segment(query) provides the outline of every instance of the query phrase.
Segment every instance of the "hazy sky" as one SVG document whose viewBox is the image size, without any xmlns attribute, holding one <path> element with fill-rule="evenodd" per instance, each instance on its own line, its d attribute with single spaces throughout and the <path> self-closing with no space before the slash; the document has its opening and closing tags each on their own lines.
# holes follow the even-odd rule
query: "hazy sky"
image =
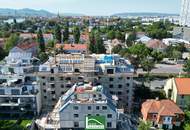
<svg viewBox="0 0 190 130">
<path fill-rule="evenodd" d="M 174 13 L 180 13 L 180 1 L 182 0 L 0 0 L 0 8 L 17 8 L 15 9 L 22 8 L 43 9 L 56 13 L 59 11 L 61 13 L 81 13 L 89 15 L 109 15 L 114 13 L 127 12 L 153 12 Z"/>
</svg>

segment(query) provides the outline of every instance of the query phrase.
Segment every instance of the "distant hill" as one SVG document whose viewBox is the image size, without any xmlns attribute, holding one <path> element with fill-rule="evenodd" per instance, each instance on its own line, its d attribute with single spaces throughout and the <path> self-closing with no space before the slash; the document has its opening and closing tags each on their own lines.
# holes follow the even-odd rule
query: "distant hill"
<svg viewBox="0 0 190 130">
<path fill-rule="evenodd" d="M 35 17 L 35 16 L 50 17 L 54 16 L 55 14 L 52 13 L 45 10 L 37 10 L 25 8 L 23 9 L 12 9 L 4 8 L 0 8 L 0 16 L 25 16 L 23 17 L 28 16 Z"/>
<path fill-rule="evenodd" d="M 131 12 L 133 13 L 119 13 L 111 15 L 112 16 L 125 17 L 134 16 L 132 17 L 136 17 L 149 16 L 147 17 L 156 16 L 178 16 L 178 14 L 174 14 L 164 13 L 153 13 L 143 12 L 135 13 Z"/>
</svg>

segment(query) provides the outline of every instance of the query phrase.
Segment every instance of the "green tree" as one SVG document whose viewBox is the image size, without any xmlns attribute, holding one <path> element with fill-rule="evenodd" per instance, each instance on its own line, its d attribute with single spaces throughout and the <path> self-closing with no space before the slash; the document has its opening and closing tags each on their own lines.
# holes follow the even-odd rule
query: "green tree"
<svg viewBox="0 0 190 130">
<path fill-rule="evenodd" d="M 101 54 L 106 53 L 106 51 L 105 47 L 103 43 L 103 41 L 99 33 L 100 32 L 97 32 L 95 37 L 96 41 L 96 45 L 95 43 L 96 47 L 96 52 L 97 54 Z"/>
<path fill-rule="evenodd" d="M 129 47 L 133 45 L 136 39 L 136 32 L 134 30 L 133 32 L 129 34 L 128 38 L 126 40 L 126 45 Z"/>
<path fill-rule="evenodd" d="M 39 51 L 41 52 L 45 52 L 45 42 L 43 36 L 42 30 L 40 29 L 39 28 L 37 35 L 37 41 L 39 45 Z"/>
<path fill-rule="evenodd" d="M 48 55 L 44 52 L 40 52 L 39 54 L 38 52 L 38 57 L 42 63 L 46 62 L 48 59 Z"/>
<path fill-rule="evenodd" d="M 190 74 L 190 60 L 187 60 L 183 67 L 183 70 L 189 74 Z"/>
<path fill-rule="evenodd" d="M 62 35 L 61 37 L 62 33 L 61 35 L 61 30 L 60 26 L 56 24 L 54 32 L 55 37 L 56 41 L 56 42 L 61 43 Z"/>
<path fill-rule="evenodd" d="M 7 51 L 6 53 L 4 49 L 0 47 L 0 61 L 4 59 L 7 54 Z"/>
<path fill-rule="evenodd" d="M 153 58 L 155 63 L 158 63 L 163 60 L 164 56 L 162 52 L 154 50 L 152 51 L 150 56 Z"/>
<path fill-rule="evenodd" d="M 114 47 L 113 46 L 112 53 L 117 54 L 122 50 L 122 46 L 120 45 L 118 45 Z"/>
<path fill-rule="evenodd" d="M 74 33 L 73 36 L 74 34 L 75 43 L 79 43 L 80 37 L 80 30 L 78 26 L 74 27 Z"/>
<path fill-rule="evenodd" d="M 138 127 L 138 130 L 150 130 L 151 124 L 148 120 L 148 122 L 141 121 Z"/>
<path fill-rule="evenodd" d="M 64 43 L 66 41 L 68 41 L 69 37 L 69 25 L 68 21 L 66 21 L 66 25 L 64 26 L 63 39 Z"/>
<path fill-rule="evenodd" d="M 19 40 L 19 36 L 16 34 L 11 34 L 11 35 L 7 40 L 4 47 L 6 52 L 9 52 L 13 47 L 17 45 Z"/>
<path fill-rule="evenodd" d="M 148 75 L 153 68 L 154 68 L 155 64 L 151 59 L 147 58 L 145 60 L 144 58 L 141 62 L 141 66 L 143 69 L 143 70 L 147 71 Z"/>
<path fill-rule="evenodd" d="M 54 48 L 55 44 L 55 41 L 53 40 L 49 40 L 47 46 L 47 47 Z"/>
<path fill-rule="evenodd" d="M 91 53 L 96 53 L 96 47 L 95 34 L 93 30 L 90 34 L 90 38 L 89 49 Z"/>
<path fill-rule="evenodd" d="M 112 40 L 113 39 L 115 38 L 115 31 L 111 30 L 107 33 L 107 38 Z"/>
</svg>

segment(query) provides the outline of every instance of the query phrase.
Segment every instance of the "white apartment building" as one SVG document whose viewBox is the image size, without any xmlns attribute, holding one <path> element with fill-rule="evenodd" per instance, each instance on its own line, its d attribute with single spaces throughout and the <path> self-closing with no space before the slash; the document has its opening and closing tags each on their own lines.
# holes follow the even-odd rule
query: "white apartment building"
<svg viewBox="0 0 190 130">
<path fill-rule="evenodd" d="M 106 88 L 101 85 L 94 86 L 90 83 L 85 83 L 81 82 L 76 84 L 69 89 L 59 100 L 52 112 L 44 116 L 40 119 L 36 120 L 36 124 L 37 124 L 39 129 L 42 130 L 47 130 L 60 129 L 67 130 L 71 129 L 76 130 L 82 130 L 86 128 L 86 117 L 95 116 L 101 116 L 105 118 L 105 129 L 108 130 L 116 130 L 117 126 L 117 121 L 118 123 L 120 113 L 116 106 L 117 101 L 110 95 Z"/>
<path fill-rule="evenodd" d="M 180 25 L 185 26 L 190 26 L 190 0 L 182 0 L 181 5 L 180 21 Z"/>
<path fill-rule="evenodd" d="M 118 55 L 95 55 L 73 54 L 60 54 L 55 57 L 50 57 L 48 61 L 42 65 L 39 66 L 39 72 L 37 73 L 38 77 L 38 81 L 41 87 L 42 95 L 42 104 L 44 111 L 52 109 L 55 105 L 60 97 L 68 90 L 77 82 L 81 82 L 85 81 L 89 82 L 93 82 L 93 84 L 101 84 L 109 90 L 112 95 L 117 95 L 119 99 L 119 107 L 123 108 L 127 111 L 130 112 L 133 102 L 133 78 L 134 70 L 132 66 L 128 60 L 122 58 Z"/>
<path fill-rule="evenodd" d="M 13 75 L 0 75 L 0 113 L 1 117 L 0 118 L 15 118 L 22 117 L 31 118 L 34 116 L 39 114 L 41 110 L 41 95 L 40 88 L 35 81 L 31 78 L 29 79 L 28 77 L 16 75 L 12 74 Z"/>
</svg>

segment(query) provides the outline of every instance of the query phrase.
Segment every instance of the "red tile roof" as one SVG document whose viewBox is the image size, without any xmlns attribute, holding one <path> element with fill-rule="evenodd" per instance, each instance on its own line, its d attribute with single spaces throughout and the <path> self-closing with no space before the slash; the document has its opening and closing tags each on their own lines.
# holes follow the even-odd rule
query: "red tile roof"
<svg viewBox="0 0 190 130">
<path fill-rule="evenodd" d="M 17 47 L 23 50 L 26 50 L 37 46 L 37 43 L 33 42 L 34 43 L 26 43 L 18 44 Z"/>
<path fill-rule="evenodd" d="M 56 48 L 61 48 L 62 46 L 64 50 L 87 50 L 87 44 L 56 44 Z"/>
<path fill-rule="evenodd" d="M 145 45 L 149 48 L 158 49 L 164 49 L 168 47 L 161 41 L 156 39 L 153 40 L 149 40 L 147 44 Z"/>
<path fill-rule="evenodd" d="M 175 78 L 175 81 L 177 89 L 179 95 L 190 95 L 190 78 Z"/>
<path fill-rule="evenodd" d="M 175 114 L 184 114 L 183 112 L 173 101 L 169 100 L 159 100 L 161 101 L 150 99 L 152 100 L 148 100 L 142 104 L 142 107 L 141 112 L 143 116 L 143 119 L 147 120 L 148 116 L 148 114 L 158 114 L 158 115 L 157 121 L 159 121 L 161 116 L 175 116 Z"/>
</svg>

